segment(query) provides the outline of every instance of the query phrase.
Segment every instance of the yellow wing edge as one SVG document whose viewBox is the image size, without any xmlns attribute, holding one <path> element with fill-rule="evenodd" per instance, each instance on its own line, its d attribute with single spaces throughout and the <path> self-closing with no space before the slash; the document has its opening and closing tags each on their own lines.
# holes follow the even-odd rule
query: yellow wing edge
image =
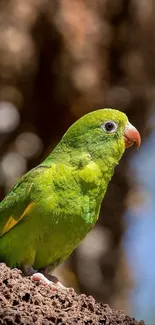
<svg viewBox="0 0 155 325">
<path fill-rule="evenodd" d="M 34 202 L 31 202 L 25 209 L 21 216 L 17 219 L 14 218 L 13 215 L 10 216 L 6 224 L 5 224 L 3 229 L 1 233 L 1 237 L 3 235 L 16 225 L 31 209 L 34 204 Z"/>
</svg>

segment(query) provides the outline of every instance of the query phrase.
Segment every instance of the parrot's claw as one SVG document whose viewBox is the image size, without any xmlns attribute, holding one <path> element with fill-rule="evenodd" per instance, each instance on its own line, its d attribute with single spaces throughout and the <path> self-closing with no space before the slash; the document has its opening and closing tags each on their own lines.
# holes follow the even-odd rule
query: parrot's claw
<svg viewBox="0 0 155 325">
<path fill-rule="evenodd" d="M 52 289 L 53 291 L 64 290 L 66 291 L 67 289 L 66 287 L 61 284 L 62 283 L 57 280 L 57 282 L 53 282 L 53 281 L 47 279 L 47 277 L 46 277 L 41 273 L 37 272 L 39 273 L 34 273 L 31 278 L 32 278 L 33 281 L 39 281 L 46 285 L 49 285 Z M 54 278 L 55 280 L 55 277 Z"/>
</svg>

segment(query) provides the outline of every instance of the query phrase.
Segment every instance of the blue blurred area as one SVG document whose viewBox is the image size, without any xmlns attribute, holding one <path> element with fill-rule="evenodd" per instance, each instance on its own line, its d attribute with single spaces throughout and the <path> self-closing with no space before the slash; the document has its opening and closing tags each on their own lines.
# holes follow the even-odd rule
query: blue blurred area
<svg viewBox="0 0 155 325">
<path fill-rule="evenodd" d="M 125 238 L 125 245 L 127 252 L 129 261 L 129 265 L 131 265 L 133 271 L 135 283 L 135 287 L 131 294 L 131 302 L 134 309 L 133 311 L 134 315 L 137 319 L 144 319 L 147 325 L 155 325 L 155 132 L 153 132 L 147 141 L 142 145 L 141 149 L 138 153 L 132 160 L 131 165 L 136 171 L 137 178 L 140 183 L 140 187 L 146 195 L 146 201 L 144 194 L 144 199 L 139 207 L 137 208 L 131 205 L 125 217 L 129 223 L 129 228 Z"/>
</svg>

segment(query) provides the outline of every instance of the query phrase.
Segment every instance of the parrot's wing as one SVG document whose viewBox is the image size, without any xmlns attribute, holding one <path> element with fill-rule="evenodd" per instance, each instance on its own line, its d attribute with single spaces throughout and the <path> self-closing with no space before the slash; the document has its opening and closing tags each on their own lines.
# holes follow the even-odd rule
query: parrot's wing
<svg viewBox="0 0 155 325">
<path fill-rule="evenodd" d="M 23 219 L 24 217 L 30 210 L 32 208 L 33 202 L 31 202 L 31 193 L 34 182 L 34 178 L 35 178 L 39 168 L 38 167 L 33 169 L 22 177 L 18 182 L 10 191 L 8 194 L 0 204 L 0 236 L 4 235 L 7 232 Z"/>
</svg>

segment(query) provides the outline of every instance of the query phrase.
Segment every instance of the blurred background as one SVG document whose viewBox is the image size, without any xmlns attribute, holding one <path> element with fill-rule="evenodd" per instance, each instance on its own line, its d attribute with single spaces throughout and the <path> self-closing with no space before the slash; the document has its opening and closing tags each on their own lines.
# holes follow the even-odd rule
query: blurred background
<svg viewBox="0 0 155 325">
<path fill-rule="evenodd" d="M 48 0 L 0 0 L 0 198 L 2 199 L 15 182 L 27 171 L 41 162 L 54 147 L 68 127 L 78 118 L 89 111 L 104 107 L 114 107 L 126 112 L 130 120 L 140 131 L 142 138 L 142 145 L 138 153 L 135 147 L 128 149 L 116 170 L 103 203 L 100 218 L 96 226 L 63 266 L 59 267 L 56 273 L 67 286 L 73 286 L 77 291 L 92 295 L 98 300 L 108 304 L 112 307 L 121 309 L 139 319 L 144 319 L 147 324 L 155 324 L 155 234 L 155 108 L 155 2 L 151 0 Z"/>
</svg>

